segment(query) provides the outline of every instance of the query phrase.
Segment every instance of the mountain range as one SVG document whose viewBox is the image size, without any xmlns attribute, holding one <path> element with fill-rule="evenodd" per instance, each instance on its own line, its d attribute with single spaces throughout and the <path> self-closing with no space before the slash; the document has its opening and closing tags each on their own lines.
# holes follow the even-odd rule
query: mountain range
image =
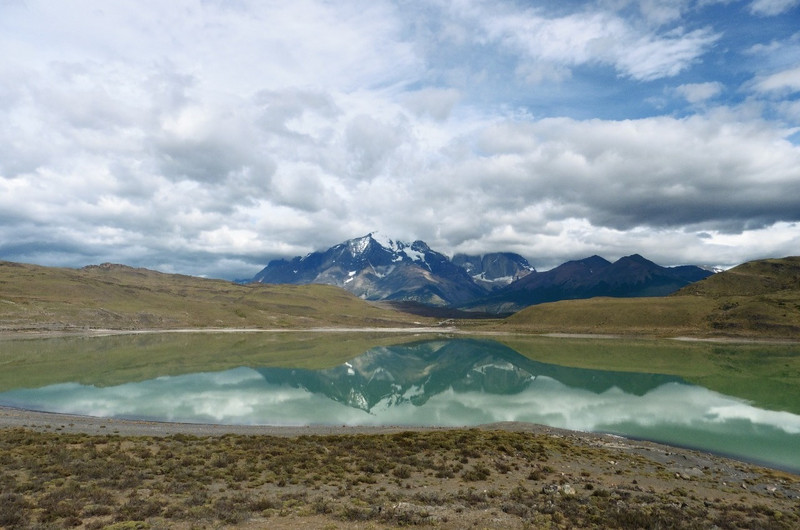
<svg viewBox="0 0 800 530">
<path fill-rule="evenodd" d="M 339 286 L 366 300 L 409 301 L 434 306 L 440 306 L 492 313 L 510 313 L 531 305 L 567 299 L 580 299 L 601 296 L 624 297 L 666 296 L 689 284 L 709 276 L 713 272 L 694 266 L 662 267 L 636 254 L 622 258 L 612 263 L 598 256 L 565 263 L 549 271 L 537 272 L 523 256 L 507 252 L 478 255 L 457 254 L 452 259 L 432 249 L 423 241 L 407 243 L 379 237 L 375 232 L 346 241 L 323 251 L 311 253 L 305 256 L 272 261 L 251 280 L 255 283 L 278 284 L 327 284 Z"/>
</svg>

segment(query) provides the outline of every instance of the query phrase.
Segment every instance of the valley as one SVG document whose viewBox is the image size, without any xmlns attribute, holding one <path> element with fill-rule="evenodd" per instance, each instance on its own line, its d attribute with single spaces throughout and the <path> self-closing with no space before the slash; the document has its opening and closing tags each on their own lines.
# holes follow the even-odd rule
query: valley
<svg viewBox="0 0 800 530">
<path fill-rule="evenodd" d="M 505 317 L 484 312 L 466 311 L 408 300 L 367 301 L 337 286 L 317 284 L 244 284 L 164 273 L 111 264 L 72 269 L 56 268 L 0 261 L 0 333 L 59 332 L 87 332 L 92 330 L 247 329 L 378 328 L 454 328 L 471 333 L 564 333 L 632 335 L 636 336 L 800 340 L 800 257 L 789 257 L 747 263 L 692 283 L 667 296 L 617 297 L 603 296 L 536 304 Z"/>
<path fill-rule="evenodd" d="M 5 454 L 0 478 L 9 488 L 0 507 L 0 525 L 15 528 L 38 524 L 97 528 L 113 525 L 270 527 L 283 528 L 330 528 L 364 524 L 380 529 L 419 523 L 454 529 L 473 524 L 501 528 L 526 528 L 529 524 L 589 528 L 640 526 L 647 521 L 667 525 L 794 528 L 800 485 L 796 475 L 701 452 L 611 436 L 562 430 L 526 422 L 496 423 L 470 428 L 322 425 L 295 427 L 170 423 L 47 413 L 0 407 L 0 444 Z M 189 373 L 257 365 L 279 367 L 261 374 L 295 374 L 309 387 L 329 384 L 316 379 L 335 370 L 348 374 L 354 359 L 368 348 L 416 348 L 420 340 L 468 336 L 491 337 L 522 355 L 521 365 L 534 372 L 530 359 L 578 369 L 612 370 L 619 374 L 641 371 L 684 379 L 782 411 L 796 411 L 797 368 L 796 341 L 800 340 L 799 257 L 748 263 L 689 285 L 669 296 L 624 298 L 603 297 L 536 304 L 504 318 L 411 301 L 368 301 L 333 285 L 237 284 L 109 264 L 69 270 L 0 261 L 0 386 L 9 389 L 82 381 L 98 388 Z M 654 341 L 657 337 L 692 337 L 698 342 Z M 739 342 L 736 351 L 723 347 L 723 341 Z M 622 375 L 623 387 L 639 379 Z M 99 471 L 111 467 L 116 478 Z"/>
</svg>

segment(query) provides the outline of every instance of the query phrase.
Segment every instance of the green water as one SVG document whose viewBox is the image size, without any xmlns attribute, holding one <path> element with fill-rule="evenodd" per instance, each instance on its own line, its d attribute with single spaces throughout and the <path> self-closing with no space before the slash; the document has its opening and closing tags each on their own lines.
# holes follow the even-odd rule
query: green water
<svg viewBox="0 0 800 530">
<path fill-rule="evenodd" d="M 164 335 L 0 342 L 3 390 L 0 404 L 33 409 L 98 416 L 231 424 L 307 425 L 311 424 L 468 426 L 501 421 L 529 422 L 576 430 L 609 432 L 711 451 L 800 473 L 800 417 L 795 410 L 773 408 L 693 382 L 687 378 L 715 380 L 725 373 L 705 373 L 722 359 L 734 377 L 742 377 L 734 359 L 743 367 L 758 359 L 782 363 L 777 373 L 791 371 L 796 352 L 790 347 L 727 346 L 724 352 L 718 346 L 673 344 L 645 341 L 526 340 L 517 350 L 494 340 L 454 338 L 415 339 L 337 335 L 308 335 Z M 669 368 L 669 356 L 676 358 L 676 369 L 693 357 L 695 365 L 683 368 L 683 375 L 629 371 L 637 363 Z M 786 393 L 771 397 L 768 391 L 756 391 L 758 374 L 750 376 L 743 390 L 764 397 L 764 402 L 786 402 Z M 563 358 L 573 365 L 581 359 L 595 368 L 558 365 L 559 347 Z M 626 369 L 599 369 L 595 366 L 604 359 L 609 366 Z M 775 373 L 763 365 L 757 373 Z"/>
</svg>

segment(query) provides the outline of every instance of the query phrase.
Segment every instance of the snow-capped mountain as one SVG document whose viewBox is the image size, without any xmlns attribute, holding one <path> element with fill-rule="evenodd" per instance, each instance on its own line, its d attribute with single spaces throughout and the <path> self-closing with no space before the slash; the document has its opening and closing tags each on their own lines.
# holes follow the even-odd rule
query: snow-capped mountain
<svg viewBox="0 0 800 530">
<path fill-rule="evenodd" d="M 410 244 L 385 238 L 375 232 L 346 241 L 321 252 L 314 252 L 306 256 L 272 261 L 252 279 L 253 283 L 296 284 L 321 283 L 339 286 L 367 300 L 413 301 L 435 306 L 444 306 L 491 313 L 513 312 L 531 305 L 560 300 L 606 296 L 619 297 L 664 296 L 714 273 L 694 266 L 662 267 L 636 254 L 624 257 L 613 263 L 598 256 L 567 262 L 549 271 L 538 272 L 521 256 L 511 253 L 494 253 L 481 256 L 457 255 L 451 260 L 419 240 Z"/>
<path fill-rule="evenodd" d="M 452 258 L 453 263 L 465 269 L 475 282 L 489 290 L 493 290 L 507 285 L 536 271 L 525 258 L 518 254 L 506 252 L 499 252 L 480 255 L 457 254 Z"/>
<path fill-rule="evenodd" d="M 456 265 L 446 256 L 434 251 L 422 241 L 416 241 L 410 244 L 380 237 L 375 232 L 347 241 L 321 252 L 314 252 L 306 256 L 271 261 L 252 281 L 262 283 L 288 283 L 293 284 L 320 283 L 337 285 L 367 300 L 411 300 L 431 305 L 446 306 L 463 304 L 485 294 L 486 290 L 474 282 L 465 269 Z"/>
</svg>

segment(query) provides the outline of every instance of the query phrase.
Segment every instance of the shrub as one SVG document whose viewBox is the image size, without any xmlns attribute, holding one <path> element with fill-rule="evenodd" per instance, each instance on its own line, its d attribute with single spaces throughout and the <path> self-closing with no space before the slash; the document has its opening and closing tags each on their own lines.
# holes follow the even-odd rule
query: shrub
<svg viewBox="0 0 800 530">
<path fill-rule="evenodd" d="M 24 497 L 17 493 L 5 493 L 0 496 L 0 527 L 4 527 L 13 528 L 26 526 L 28 522 L 28 510 L 31 506 Z"/>
<path fill-rule="evenodd" d="M 466 470 L 462 473 L 462 479 L 469 481 L 479 481 L 484 480 L 490 476 L 491 474 L 490 470 L 484 465 L 479 463 L 475 465 L 470 469 Z"/>
<path fill-rule="evenodd" d="M 405 479 L 410 478 L 412 473 L 412 468 L 407 465 L 402 465 L 395 468 L 392 472 L 394 476 L 398 478 Z"/>
</svg>

